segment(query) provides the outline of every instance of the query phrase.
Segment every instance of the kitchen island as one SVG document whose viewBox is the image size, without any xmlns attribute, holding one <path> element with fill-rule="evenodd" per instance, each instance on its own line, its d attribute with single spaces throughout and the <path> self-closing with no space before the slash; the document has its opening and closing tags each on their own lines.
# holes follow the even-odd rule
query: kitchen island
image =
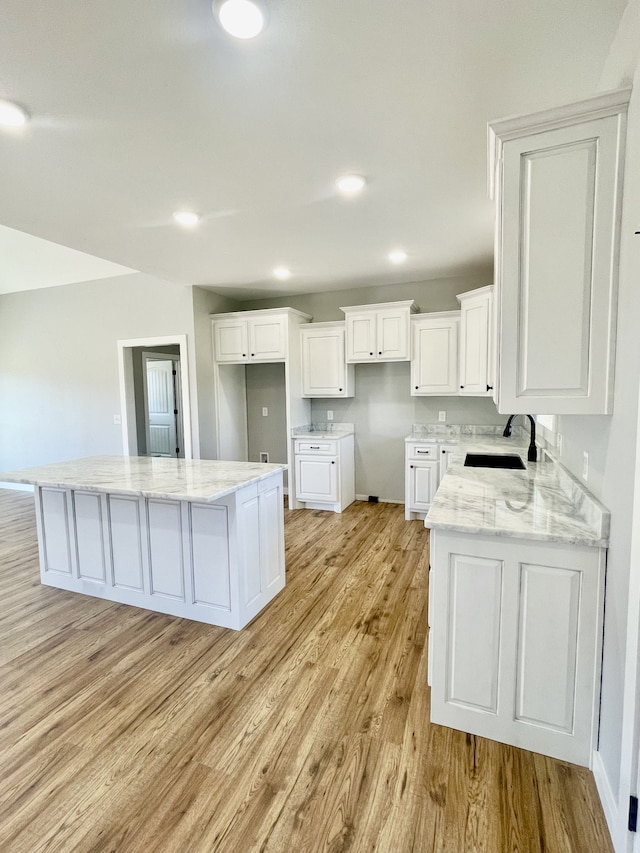
<svg viewBox="0 0 640 853">
<path fill-rule="evenodd" d="M 597 736 L 605 571 L 610 513 L 556 461 L 526 462 L 526 452 L 504 439 L 488 445 L 477 442 L 461 446 L 441 484 L 424 522 L 430 528 L 429 639 L 431 721 L 590 767 Z M 526 463 L 524 471 L 463 466 L 466 451 L 497 453 L 517 452 Z"/>
<path fill-rule="evenodd" d="M 2 481 L 35 485 L 35 493 L 41 581 L 50 586 L 233 629 L 242 629 L 285 586 L 283 486 L 283 465 L 142 457 L 98 456 L 3 473 Z"/>
</svg>

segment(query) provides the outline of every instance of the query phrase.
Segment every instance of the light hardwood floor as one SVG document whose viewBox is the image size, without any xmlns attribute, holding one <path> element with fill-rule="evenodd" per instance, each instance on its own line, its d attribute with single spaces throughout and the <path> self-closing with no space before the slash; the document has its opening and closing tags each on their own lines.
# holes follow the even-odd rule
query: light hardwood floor
<svg viewBox="0 0 640 853">
<path fill-rule="evenodd" d="M 5 853 L 218 853 L 347 851 L 393 853 L 607 853 L 612 849 L 589 771 L 429 723 L 429 691 L 425 683 L 428 534 L 419 522 L 404 522 L 402 506 L 355 503 L 342 515 L 298 510 L 287 515 L 287 588 L 242 633 L 225 630 L 44 587 L 39 582 L 32 497 L 0 490 L 0 852 Z"/>
</svg>

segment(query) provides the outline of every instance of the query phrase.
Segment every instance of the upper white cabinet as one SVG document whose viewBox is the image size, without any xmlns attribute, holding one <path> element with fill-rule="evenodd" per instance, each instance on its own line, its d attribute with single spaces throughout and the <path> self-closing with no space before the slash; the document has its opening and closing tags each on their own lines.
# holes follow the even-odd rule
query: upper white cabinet
<svg viewBox="0 0 640 853">
<path fill-rule="evenodd" d="M 493 321 L 493 285 L 457 295 L 461 307 L 460 320 L 460 354 L 459 391 L 460 395 L 485 396 L 492 396 L 494 388 L 494 365 L 495 339 Z"/>
<path fill-rule="evenodd" d="M 346 333 L 346 363 L 357 363 L 381 361 L 408 361 L 410 357 L 410 316 L 417 311 L 417 305 L 411 300 L 405 301 L 345 307 L 340 308 L 345 313 Z"/>
<path fill-rule="evenodd" d="M 300 327 L 301 344 L 303 397 L 354 397 L 354 365 L 346 365 L 345 342 L 345 322 L 327 322 L 310 324 Z"/>
<path fill-rule="evenodd" d="M 498 410 L 505 413 L 594 414 L 612 412 L 618 253 L 626 114 L 630 90 L 619 90 L 565 107 L 489 124 L 489 181 L 497 201 L 496 266 L 497 325 L 500 344 Z"/>
<path fill-rule="evenodd" d="M 238 363 L 257 361 L 284 361 L 288 356 L 287 335 L 287 314 L 277 310 L 250 311 L 224 315 L 224 319 L 215 319 L 213 325 L 215 360 L 219 362 Z"/>
<path fill-rule="evenodd" d="M 411 355 L 411 395 L 445 395 L 458 394 L 458 337 L 460 321 L 460 311 L 415 315 L 411 321 L 412 350 Z"/>
</svg>

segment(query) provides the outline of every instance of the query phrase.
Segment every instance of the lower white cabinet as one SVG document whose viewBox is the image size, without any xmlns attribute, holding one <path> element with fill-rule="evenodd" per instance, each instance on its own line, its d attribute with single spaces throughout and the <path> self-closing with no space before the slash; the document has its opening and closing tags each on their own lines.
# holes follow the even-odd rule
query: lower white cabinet
<svg viewBox="0 0 640 853">
<path fill-rule="evenodd" d="M 531 540 L 466 534 L 439 529 L 431 531 L 430 549 L 431 567 L 429 589 L 431 716 L 433 722 L 589 767 L 597 730 L 601 651 L 605 550 L 597 548 Z"/>
<path fill-rule="evenodd" d="M 405 442 L 405 520 L 423 519 L 430 507 L 441 479 L 439 445 L 435 443 L 421 442 Z"/>
<path fill-rule="evenodd" d="M 296 476 L 296 499 L 305 503 L 305 508 L 320 509 L 341 512 L 355 500 L 355 475 L 354 436 L 352 434 L 334 438 L 310 439 L 295 439 L 294 444 L 294 453 Z"/>
</svg>

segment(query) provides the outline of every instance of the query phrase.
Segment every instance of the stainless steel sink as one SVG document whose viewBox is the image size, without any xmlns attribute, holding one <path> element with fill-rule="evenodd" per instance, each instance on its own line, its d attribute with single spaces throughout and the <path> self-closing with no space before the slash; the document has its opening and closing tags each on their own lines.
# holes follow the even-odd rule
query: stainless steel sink
<svg viewBox="0 0 640 853">
<path fill-rule="evenodd" d="M 508 469 L 525 469 L 525 465 L 519 455 L 515 454 L 491 454 L 467 453 L 465 459 L 464 465 L 471 467 L 495 468 Z"/>
</svg>

